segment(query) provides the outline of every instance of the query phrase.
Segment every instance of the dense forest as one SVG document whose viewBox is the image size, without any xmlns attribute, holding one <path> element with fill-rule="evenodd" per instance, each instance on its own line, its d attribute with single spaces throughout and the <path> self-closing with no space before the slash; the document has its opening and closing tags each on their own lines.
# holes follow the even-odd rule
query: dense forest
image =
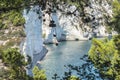
<svg viewBox="0 0 120 80">
<path fill-rule="evenodd" d="M 26 72 L 26 68 L 29 63 L 30 63 L 31 59 L 29 56 L 29 60 L 26 62 L 23 55 L 20 54 L 20 50 L 15 46 L 18 46 L 25 36 L 26 36 L 23 29 L 24 29 L 25 20 L 22 14 L 23 10 L 27 8 L 29 12 L 30 6 L 40 5 L 42 11 L 44 11 L 46 9 L 46 5 L 50 5 L 51 4 L 51 9 L 50 9 L 49 8 L 48 13 L 51 14 L 53 10 L 50 10 L 52 9 L 55 7 L 59 10 L 63 12 L 58 6 L 58 4 L 62 5 L 67 4 L 74 5 L 78 8 L 75 9 L 81 12 L 82 12 L 83 16 L 85 16 L 84 10 L 84 6 L 89 5 L 85 3 L 87 3 L 87 0 L 0 0 L 0 40 L 5 40 L 9 39 L 11 41 L 6 42 L 6 44 L 0 46 L 0 57 L 5 68 L 7 69 L 0 69 L 0 79 L 3 80 L 3 79 L 8 80 L 48 80 L 45 74 L 45 72 L 44 70 L 40 70 L 36 65 L 33 70 L 33 76 L 32 77 L 27 75 Z M 120 30 L 120 1 L 118 0 L 107 0 L 112 6 L 113 15 L 107 23 L 107 25 L 109 28 L 109 29 L 117 31 L 118 34 L 115 35 L 110 38 L 103 39 L 99 39 L 93 38 L 92 41 L 92 45 L 87 56 L 88 59 L 85 59 L 89 62 L 98 70 L 100 75 L 103 80 L 120 80 L 120 34 L 119 36 Z M 73 69 L 77 71 L 78 73 L 80 72 L 77 68 L 73 68 L 76 66 L 68 65 L 68 68 L 69 66 L 71 70 L 68 72 L 64 72 L 65 74 L 60 80 L 82 80 L 82 77 L 80 76 L 74 76 L 71 74 Z M 56 74 L 50 77 L 54 80 L 59 80 L 59 75 Z M 92 77 L 94 76 L 89 74 L 85 77 L 89 78 L 85 80 L 96 80 Z M 75 15 L 73 10 L 73 13 L 69 12 L 65 12 L 67 16 L 68 15 Z M 6 33 L 4 36 L 4 32 L 6 29 L 10 29 L 10 33 Z M 13 38 L 14 36 L 15 38 L 15 39 Z M 98 1 L 101 2 L 100 0 Z"/>
</svg>

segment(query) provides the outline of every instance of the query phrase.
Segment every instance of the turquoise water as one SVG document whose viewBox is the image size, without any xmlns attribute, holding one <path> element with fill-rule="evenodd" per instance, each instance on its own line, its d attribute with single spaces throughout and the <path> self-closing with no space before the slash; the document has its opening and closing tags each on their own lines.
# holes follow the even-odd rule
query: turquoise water
<svg viewBox="0 0 120 80">
<path fill-rule="evenodd" d="M 64 65 L 72 64 L 73 65 L 80 65 L 84 63 L 85 62 L 80 60 L 80 59 L 83 55 L 88 54 L 89 48 L 90 50 L 91 42 L 92 41 L 69 41 L 65 42 L 60 42 L 58 46 L 55 46 L 55 44 L 51 44 L 47 45 L 46 46 L 49 51 L 45 57 L 41 62 L 41 66 L 43 70 L 44 69 L 46 72 L 46 73 L 48 80 L 51 80 L 51 77 L 56 73 L 61 76 L 62 76 L 64 71 L 66 71 L 66 67 L 65 69 Z"/>
</svg>

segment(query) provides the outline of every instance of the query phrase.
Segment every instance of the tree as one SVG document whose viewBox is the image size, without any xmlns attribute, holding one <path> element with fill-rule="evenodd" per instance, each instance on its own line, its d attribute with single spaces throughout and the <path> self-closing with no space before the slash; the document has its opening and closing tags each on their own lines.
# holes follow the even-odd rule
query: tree
<svg viewBox="0 0 120 80">
<path fill-rule="evenodd" d="M 112 3 L 113 7 L 113 17 L 110 23 L 109 22 L 110 27 L 114 27 L 112 28 L 119 33 L 120 33 L 120 1 L 116 0 L 114 0 L 113 5 Z"/>
<path fill-rule="evenodd" d="M 36 65 L 33 69 L 33 73 L 34 77 L 33 75 L 34 80 L 47 80 L 46 76 L 44 71 L 39 69 Z"/>
<path fill-rule="evenodd" d="M 26 68 L 25 68 L 27 64 L 28 64 L 30 63 L 26 63 L 24 57 L 24 56 L 19 53 L 18 49 L 14 48 L 10 48 L 8 49 L 4 51 L 3 51 L 2 55 L 2 59 L 4 63 L 5 65 L 6 63 L 6 67 L 7 66 L 9 70 L 8 71 L 9 75 L 6 76 L 8 76 L 7 79 L 12 80 L 47 80 L 45 73 L 43 70 L 39 70 L 38 67 L 35 66 L 33 70 L 33 72 L 34 76 L 32 77 L 31 77 L 27 75 L 26 74 Z M 4 77 L 3 78 L 4 80 Z"/>
<path fill-rule="evenodd" d="M 106 79 L 110 79 L 117 80 L 115 79 L 119 78 L 120 74 L 120 65 L 119 67 L 120 63 L 120 57 L 119 50 L 120 52 L 119 46 L 120 48 L 119 43 L 120 45 L 120 39 L 119 37 L 120 35 L 116 36 L 112 39 L 110 40 L 101 40 L 93 39 L 91 49 L 90 47 L 89 56 L 90 60 L 91 60 L 96 68 L 100 70 L 100 73 L 103 79 L 108 78 Z"/>
<path fill-rule="evenodd" d="M 5 65 L 6 63 L 6 65 L 9 69 L 9 71 L 7 71 L 11 74 L 9 74 L 9 78 L 7 78 L 11 80 L 12 79 L 22 80 L 20 79 L 27 79 L 30 77 L 26 75 L 25 67 L 27 63 L 25 61 L 23 56 L 19 53 L 18 49 L 14 48 L 8 48 L 7 50 L 3 51 L 2 55 L 2 59 L 4 63 Z"/>
</svg>

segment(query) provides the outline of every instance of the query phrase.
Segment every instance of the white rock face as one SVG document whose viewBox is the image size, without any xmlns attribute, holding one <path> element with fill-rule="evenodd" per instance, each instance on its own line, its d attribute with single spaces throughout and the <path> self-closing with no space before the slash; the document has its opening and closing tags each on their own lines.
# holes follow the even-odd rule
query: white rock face
<svg viewBox="0 0 120 80">
<path fill-rule="evenodd" d="M 46 16 L 45 19 L 47 20 L 43 25 L 43 34 L 45 34 L 45 41 L 43 42 L 48 43 L 53 43 L 54 42 L 53 37 L 54 39 L 53 35 L 56 34 L 57 40 L 61 40 L 63 38 L 61 36 L 63 32 L 62 28 L 60 26 L 58 21 L 59 21 L 58 17 L 56 13 L 52 13 L 51 17 L 54 22 L 56 25 L 57 26 L 53 28 L 49 27 L 50 21 L 49 23 L 50 19 L 48 16 L 50 15 L 44 15 Z"/>
<path fill-rule="evenodd" d="M 34 11 L 38 8 L 34 7 L 32 8 L 31 9 L 28 13 L 27 13 L 26 9 L 24 12 L 24 16 L 26 21 L 25 26 L 25 31 L 26 35 L 25 46 L 26 46 L 25 49 L 25 53 L 32 57 L 33 57 L 33 54 L 37 54 L 40 53 L 41 49 L 42 50 L 43 43 L 42 40 L 41 36 L 42 38 L 41 33 L 42 35 L 42 26 L 41 28 L 42 24 L 42 20 L 38 18 L 39 15 Z"/>
<path fill-rule="evenodd" d="M 42 14 L 42 13 L 39 7 L 37 6 L 33 7 L 31 7 L 31 8 L 27 13 L 27 10 L 24 10 L 23 16 L 25 17 L 26 22 L 24 26 L 25 26 L 26 39 L 25 40 L 23 47 L 23 54 L 25 55 L 29 55 L 32 59 L 33 61 L 33 54 L 40 54 L 40 53 L 43 48 L 42 33 L 42 17 L 40 20 L 39 18 Z M 37 14 L 38 13 L 40 14 Z"/>
<path fill-rule="evenodd" d="M 24 10 L 23 15 L 25 19 L 26 23 L 24 24 L 25 28 L 26 38 L 24 42 L 22 43 L 21 44 L 22 50 L 21 50 L 23 54 L 26 58 L 26 62 L 28 59 L 27 55 L 28 55 L 30 56 L 32 60 L 31 64 L 28 65 L 28 69 L 26 70 L 27 74 L 31 76 L 33 75 L 32 72 L 33 67 L 37 64 L 37 61 L 39 61 L 44 57 L 47 52 L 47 50 L 44 46 L 43 48 L 42 32 L 42 15 L 41 8 L 38 6 L 32 6 L 30 10 L 28 12 L 26 9 Z"/>
<path fill-rule="evenodd" d="M 62 13 L 58 11 L 59 21 L 59 23 L 63 31 L 62 36 L 66 36 L 66 40 L 70 40 L 81 39 L 85 39 L 83 36 L 83 32 L 81 28 L 80 29 L 81 18 L 78 16 L 70 15 L 72 16 L 66 16 L 62 14 Z M 72 9 L 73 10 L 75 10 L 76 9 L 74 5 Z M 71 10 L 71 6 L 70 8 L 67 9 L 70 10 Z"/>
<path fill-rule="evenodd" d="M 86 6 L 84 6 L 84 11 L 83 9 L 85 16 L 82 15 L 82 11 L 80 14 L 76 9 L 75 14 L 76 15 L 64 15 L 66 14 L 60 11 L 56 10 L 57 11 L 51 14 L 52 18 L 50 18 L 51 17 L 47 14 L 46 13 L 44 18 L 46 19 L 46 20 L 43 25 L 43 31 L 45 43 L 52 43 L 53 41 L 53 34 L 56 32 L 58 42 L 60 40 L 77 40 L 75 39 L 84 40 L 88 39 L 92 36 L 96 36 L 95 35 L 99 37 L 106 36 L 108 36 L 109 35 L 106 29 L 106 25 L 105 24 L 106 20 L 105 16 L 110 17 L 112 17 L 112 8 L 108 1 L 106 0 L 88 0 L 88 5 Z M 68 12 L 73 12 L 76 8 L 75 6 L 71 6 L 64 4 L 66 5 L 59 5 L 63 11 Z M 51 28 L 49 27 L 49 23 L 51 19 L 53 19 L 54 20 L 56 24 L 56 28 Z"/>
<path fill-rule="evenodd" d="M 43 23 L 43 27 L 44 41 L 46 43 L 54 43 L 54 39 L 53 35 L 56 34 L 56 37 L 58 41 L 65 40 L 69 40 L 82 39 L 86 39 L 82 36 L 80 35 L 83 35 L 83 32 L 79 26 L 81 21 L 79 21 L 80 17 L 72 16 L 67 16 L 63 15 L 63 13 L 59 11 L 53 13 L 49 16 L 48 14 L 45 14 L 44 20 L 45 19 L 47 20 Z M 49 27 L 49 25 L 51 20 L 53 20 L 55 22 L 56 26 L 57 27 L 52 27 L 54 28 Z M 72 6 L 72 8 L 77 8 L 74 6 Z M 51 15 L 51 19 L 50 17 Z M 71 7 L 70 8 L 71 10 Z"/>
<path fill-rule="evenodd" d="M 109 19 L 106 20 L 105 16 L 106 17 L 110 17 L 108 18 L 112 17 L 112 7 L 107 0 L 102 1 L 100 0 L 90 0 L 90 4 L 92 4 L 90 6 L 86 7 L 86 14 L 87 13 L 90 15 L 94 16 L 95 19 L 91 21 L 93 22 L 89 23 L 91 24 L 91 27 L 95 27 L 93 31 L 97 31 L 96 30 L 98 31 L 94 33 L 98 34 L 96 35 L 103 36 L 108 36 L 108 33 L 107 32 L 105 22 Z M 87 8 L 90 8 L 90 10 L 88 9 Z"/>
</svg>

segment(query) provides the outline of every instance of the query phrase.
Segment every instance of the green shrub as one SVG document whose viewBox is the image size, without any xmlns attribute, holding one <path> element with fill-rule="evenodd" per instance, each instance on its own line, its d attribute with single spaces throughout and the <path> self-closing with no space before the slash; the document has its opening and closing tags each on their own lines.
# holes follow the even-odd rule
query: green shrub
<svg viewBox="0 0 120 80">
<path fill-rule="evenodd" d="M 10 73 L 10 72 L 4 69 L 0 69 L 0 80 L 3 80 L 8 78 Z"/>
<path fill-rule="evenodd" d="M 3 24 L 2 20 L 0 20 L 0 29 L 7 29 L 8 28 L 7 24 Z"/>
<path fill-rule="evenodd" d="M 69 80 L 81 80 L 75 76 L 71 76 Z"/>
<path fill-rule="evenodd" d="M 39 70 L 39 69 L 36 65 L 33 70 L 33 73 L 34 77 L 33 75 L 34 80 L 47 80 L 45 73 L 43 70 Z"/>
<path fill-rule="evenodd" d="M 25 20 L 20 12 L 12 11 L 8 14 L 10 14 L 9 17 L 9 19 L 13 24 L 15 26 L 23 25 L 25 22 Z"/>
<path fill-rule="evenodd" d="M 107 79 L 117 80 L 115 79 L 119 77 L 116 76 L 120 75 L 120 44 L 119 46 L 120 42 L 120 35 L 118 35 L 113 38 L 114 39 L 109 40 L 105 39 L 107 40 L 101 40 L 93 39 L 91 49 L 90 47 L 89 53 L 89 57 L 93 63 L 96 68 L 100 70 L 100 74 L 103 75 L 103 78 L 109 78 Z"/>
</svg>

